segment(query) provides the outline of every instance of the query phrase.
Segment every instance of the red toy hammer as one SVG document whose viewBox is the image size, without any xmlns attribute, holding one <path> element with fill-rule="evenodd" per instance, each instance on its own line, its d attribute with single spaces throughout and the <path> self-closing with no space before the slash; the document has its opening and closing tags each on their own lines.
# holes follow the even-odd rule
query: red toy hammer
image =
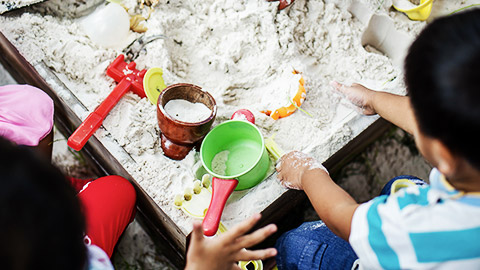
<svg viewBox="0 0 480 270">
<path fill-rule="evenodd" d="M 85 120 L 74 132 L 69 138 L 67 144 L 76 151 L 80 151 L 93 134 L 100 126 L 105 118 L 111 110 L 119 101 L 123 97 L 125 93 L 131 90 L 142 98 L 146 97 L 143 87 L 143 78 L 147 70 L 144 69 L 140 71 L 135 69 L 136 63 L 132 61 L 128 65 L 124 60 L 124 55 L 121 54 L 111 63 L 107 69 L 106 74 L 119 83 L 109 95 Z"/>
</svg>

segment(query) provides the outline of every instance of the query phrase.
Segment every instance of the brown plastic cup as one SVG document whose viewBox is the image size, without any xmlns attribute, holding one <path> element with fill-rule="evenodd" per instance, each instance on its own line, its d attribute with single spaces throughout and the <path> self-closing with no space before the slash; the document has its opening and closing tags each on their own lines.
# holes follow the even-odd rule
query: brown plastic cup
<svg viewBox="0 0 480 270">
<path fill-rule="evenodd" d="M 195 85 L 184 83 L 180 83 L 169 86 L 163 90 L 158 99 L 157 112 L 158 123 L 161 133 L 161 146 L 166 156 L 176 160 L 180 160 L 184 158 L 200 140 L 202 140 L 209 131 L 216 117 L 217 107 L 214 98 L 208 92 L 202 91 L 200 87 Z M 200 122 L 192 123 L 180 121 L 171 116 L 166 112 L 164 107 L 169 101 L 176 99 L 183 99 L 193 103 L 201 102 L 212 111 L 209 117 Z"/>
</svg>

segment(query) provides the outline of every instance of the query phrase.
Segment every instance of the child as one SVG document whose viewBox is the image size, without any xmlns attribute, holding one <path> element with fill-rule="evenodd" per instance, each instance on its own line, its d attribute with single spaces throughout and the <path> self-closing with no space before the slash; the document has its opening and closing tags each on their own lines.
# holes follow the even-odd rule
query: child
<svg viewBox="0 0 480 270">
<path fill-rule="evenodd" d="M 80 202 L 76 199 L 74 190 L 58 170 L 54 169 L 52 165 L 44 158 L 42 158 L 30 148 L 23 146 L 15 146 L 0 136 L 0 183 L 2 187 L 0 193 L 0 236 L 2 240 L 0 246 L 2 269 L 24 270 L 29 269 L 82 269 L 87 259 L 87 251 L 83 242 L 85 222 L 81 214 Z"/>
<path fill-rule="evenodd" d="M 124 178 L 113 175 L 102 177 L 93 181 L 68 178 L 68 181 L 50 162 L 52 140 L 50 135 L 53 127 L 53 102 L 44 92 L 37 88 L 25 85 L 0 86 L 0 173 L 0 230 L 2 262 L 2 269 L 113 269 L 109 259 L 120 236 L 126 227 L 134 219 L 136 194 L 132 185 Z M 187 269 L 233 269 L 237 260 L 253 260 L 262 259 L 276 255 L 276 249 L 249 251 L 244 249 L 260 242 L 276 231 L 275 225 L 270 225 L 258 230 L 251 234 L 245 235 L 260 218 L 258 214 L 235 227 L 220 237 L 213 239 L 204 239 L 201 224 L 194 224 L 191 246 L 188 253 Z"/>
<path fill-rule="evenodd" d="M 131 194 L 122 191 L 135 192 L 122 186 L 126 184 L 131 187 L 127 181 L 117 176 L 112 180 L 114 192 L 102 192 L 107 201 L 98 202 L 106 205 L 97 208 L 101 210 L 93 210 L 98 214 L 104 209 L 113 210 L 113 214 L 102 212 L 108 217 L 115 215 L 116 219 L 112 221 L 99 218 L 96 224 L 98 233 L 93 235 L 89 227 L 89 207 L 84 207 L 83 191 L 78 195 L 59 170 L 28 148 L 23 146 L 15 146 L 0 136 L 0 183 L 2 187 L 0 191 L 0 253 L 3 269 L 24 270 L 29 269 L 64 269 L 73 270 L 91 269 L 100 270 L 113 268 L 106 253 L 110 256 L 114 246 L 110 246 L 111 242 L 104 239 L 112 239 L 111 233 L 120 233 L 124 230 L 118 226 L 122 219 L 129 220 L 128 213 L 120 212 L 108 207 L 108 200 L 117 196 L 124 196 L 125 203 L 116 199 L 125 209 L 134 210 L 124 204 L 131 204 Z M 276 231 L 275 225 L 269 225 L 250 234 L 245 235 L 260 218 L 258 214 L 231 229 L 220 237 L 209 239 L 204 239 L 201 223 L 195 223 L 190 248 L 187 255 L 187 269 L 192 270 L 211 269 L 216 270 L 235 269 L 235 262 L 239 260 L 253 260 L 262 259 L 276 255 L 275 249 L 248 251 L 244 249 L 260 242 Z M 85 243 L 85 230 L 92 240 L 96 245 Z M 85 188 L 86 196 L 97 189 Z M 101 178 L 94 181 L 89 185 L 94 185 Z"/>
<path fill-rule="evenodd" d="M 125 179 L 119 176 L 110 175 L 95 180 L 91 179 L 87 180 L 67 178 L 74 189 L 80 202 L 83 215 L 81 220 L 86 219 L 83 241 L 88 249 L 88 258 L 91 266 L 95 265 L 101 265 L 109 260 L 112 255 L 114 247 L 125 228 L 134 219 L 135 211 L 136 194 L 132 185 Z M 52 99 L 40 89 L 27 85 L 8 85 L 0 87 L 0 137 L 4 137 L 11 142 L 24 148 L 30 148 L 35 154 L 49 162 L 51 158 L 53 137 L 52 133 L 53 125 L 54 105 Z M 12 168 L 8 167 L 1 170 L 3 174 L 11 171 L 10 179 L 1 178 L 7 182 L 13 181 L 18 173 L 19 182 L 30 180 L 25 178 L 34 177 L 36 174 L 20 174 L 21 170 L 29 171 L 29 167 L 21 160 L 12 163 L 12 158 L 5 147 L 0 153 L 0 158 L 4 164 L 11 164 Z M 47 168 L 38 171 L 35 184 L 50 186 L 50 178 L 57 174 Z M 53 199 L 49 200 L 43 201 L 37 198 L 37 204 L 53 203 Z M 24 198 L 33 195 L 27 191 L 24 191 Z M 44 210 L 39 206 L 30 210 L 39 209 L 38 213 Z M 63 215 L 60 211 L 58 221 L 63 220 Z M 47 229 L 43 228 L 39 230 L 40 235 L 45 230 Z M 62 192 L 63 188 L 59 186 L 57 191 Z M 9 210 L 16 209 L 14 204 Z M 69 194 L 59 194 L 58 196 L 66 196 Z M 23 197 L 18 194 L 13 194 L 17 197 Z M 72 239 L 66 237 L 65 242 Z M 36 237 L 32 239 L 41 239 L 41 237 Z M 11 154 L 16 154 L 12 149 Z M 31 168 L 36 168 L 34 163 Z M 43 213 L 51 218 L 48 213 Z M 56 212 L 53 207 L 52 213 Z M 10 195 L 5 192 L 6 196 Z"/>
<path fill-rule="evenodd" d="M 358 204 L 330 178 L 328 172 L 311 158 L 301 152 L 293 152 L 283 156 L 278 167 L 280 181 L 287 186 L 304 190 L 323 222 L 309 223 L 283 235 L 277 242 L 277 263 L 280 269 L 422 269 L 431 268 L 454 269 L 480 269 L 480 154 L 480 89 L 477 82 L 480 72 L 480 9 L 439 19 L 428 25 L 411 46 L 405 61 L 405 76 L 409 97 L 373 91 L 357 84 L 348 87 L 335 82 L 333 86 L 363 111 L 365 115 L 378 114 L 415 136 L 417 146 L 424 157 L 435 167 L 430 174 L 430 185 L 409 187 L 391 195 L 383 195 L 363 204 Z"/>
</svg>

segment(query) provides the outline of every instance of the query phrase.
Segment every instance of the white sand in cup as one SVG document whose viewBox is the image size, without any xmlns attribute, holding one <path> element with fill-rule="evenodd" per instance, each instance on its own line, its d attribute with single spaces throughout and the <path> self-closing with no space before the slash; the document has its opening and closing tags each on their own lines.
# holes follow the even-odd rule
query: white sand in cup
<svg viewBox="0 0 480 270">
<path fill-rule="evenodd" d="M 174 99 L 169 101 L 168 101 L 164 108 L 168 115 L 175 119 L 179 121 L 190 123 L 195 123 L 203 121 L 207 119 L 211 115 L 212 111 L 205 104 L 201 103 L 193 103 L 189 101 L 182 99 Z"/>
<path fill-rule="evenodd" d="M 227 149 L 216 154 L 212 161 L 212 165 L 211 166 L 214 173 L 224 176 L 226 175 L 227 166 L 228 156 L 231 153 Z"/>
</svg>

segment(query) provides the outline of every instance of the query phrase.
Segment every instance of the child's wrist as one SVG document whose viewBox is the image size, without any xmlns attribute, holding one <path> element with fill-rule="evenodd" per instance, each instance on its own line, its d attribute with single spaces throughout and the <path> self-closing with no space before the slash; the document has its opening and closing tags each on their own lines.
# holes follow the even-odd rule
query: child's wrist
<svg viewBox="0 0 480 270">
<path fill-rule="evenodd" d="M 317 167 L 319 168 L 314 168 L 306 170 L 302 175 L 301 179 L 302 187 L 305 187 L 306 184 L 307 186 L 309 182 L 314 181 L 323 181 L 329 179 L 330 179 L 328 171 L 322 166 L 323 168 Z"/>
<path fill-rule="evenodd" d="M 370 89 L 369 89 L 366 95 L 367 96 L 366 103 L 367 107 L 369 107 L 374 111 L 376 112 L 376 108 L 375 103 L 376 105 L 376 99 L 377 95 L 376 94 L 377 92 Z"/>
</svg>

